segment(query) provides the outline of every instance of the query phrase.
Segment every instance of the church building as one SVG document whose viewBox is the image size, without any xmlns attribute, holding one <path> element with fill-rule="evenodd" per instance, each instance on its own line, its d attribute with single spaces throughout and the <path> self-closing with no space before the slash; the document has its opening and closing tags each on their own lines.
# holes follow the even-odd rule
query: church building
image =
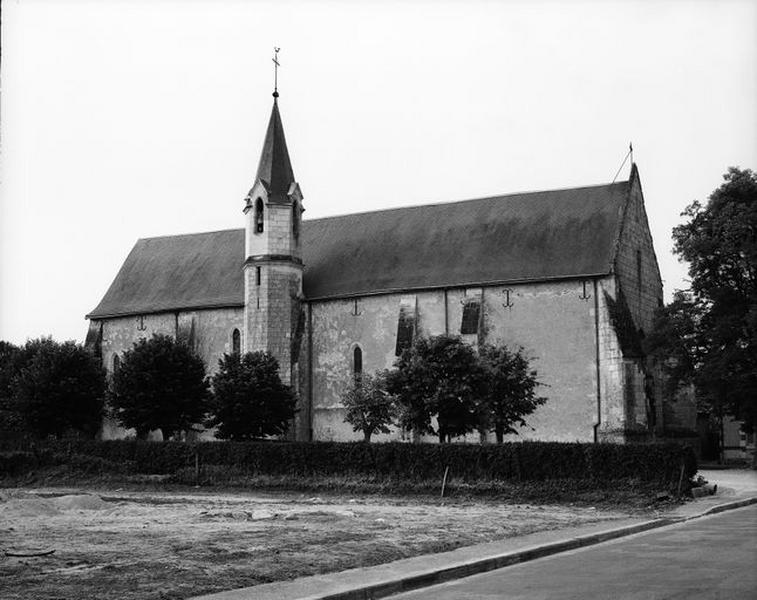
<svg viewBox="0 0 757 600">
<path fill-rule="evenodd" d="M 278 105 L 276 92 L 257 171 L 242 206 L 243 228 L 138 240 L 101 302 L 89 314 L 88 345 L 98 350 L 109 372 L 116 368 L 122 356 L 139 339 L 159 332 L 184 340 L 203 358 L 211 374 L 224 353 L 266 350 L 278 358 L 282 380 L 295 388 L 300 404 L 291 436 L 299 440 L 361 440 L 345 421 L 340 397 L 355 375 L 387 369 L 415 337 L 451 333 L 474 346 L 485 342 L 525 348 L 544 386 L 538 392 L 549 399 L 530 416 L 518 439 L 565 441 L 625 441 L 647 437 L 665 426 L 657 369 L 643 353 L 641 341 L 652 326 L 654 309 L 663 303 L 662 284 L 645 211 L 639 171 L 634 163 L 627 181 L 565 189 L 507 195 L 303 220 L 303 193 L 293 171 Z M 102 437 L 121 437 L 127 432 L 107 422 Z M 376 440 L 401 439 L 401 431 L 376 436 Z"/>
</svg>

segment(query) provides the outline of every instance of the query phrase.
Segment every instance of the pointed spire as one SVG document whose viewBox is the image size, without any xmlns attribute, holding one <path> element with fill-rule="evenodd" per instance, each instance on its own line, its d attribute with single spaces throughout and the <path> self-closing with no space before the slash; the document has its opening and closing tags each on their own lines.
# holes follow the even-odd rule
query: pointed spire
<svg viewBox="0 0 757 600">
<path fill-rule="evenodd" d="M 287 147 L 280 115 L 276 98 L 275 98 L 258 167 L 256 179 L 262 182 L 268 191 L 269 201 L 280 203 L 286 203 L 290 201 L 288 195 L 291 186 L 295 181 Z"/>
</svg>

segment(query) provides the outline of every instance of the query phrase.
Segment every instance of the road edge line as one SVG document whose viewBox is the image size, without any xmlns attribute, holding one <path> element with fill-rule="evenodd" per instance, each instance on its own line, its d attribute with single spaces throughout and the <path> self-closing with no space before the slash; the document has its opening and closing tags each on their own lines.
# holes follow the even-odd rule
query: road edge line
<svg viewBox="0 0 757 600">
<path fill-rule="evenodd" d="M 392 581 L 379 583 L 344 591 L 315 596 L 308 596 L 306 600 L 372 600 L 419 589 L 489 571 L 588 546 L 677 523 L 680 519 L 662 518 L 617 529 L 581 536 L 513 552 L 504 553 L 433 570 L 423 573 L 402 577 Z"/>
<path fill-rule="evenodd" d="M 393 579 L 340 591 L 320 593 L 314 595 L 300 596 L 297 600 L 373 600 L 411 591 L 522 563 L 572 550 L 578 549 L 668 526 L 673 525 L 735 509 L 741 508 L 757 503 L 757 496 L 716 505 L 692 516 L 673 516 L 663 517 L 627 526 L 527 548 L 520 550 L 483 557 Z M 222 600 L 224 595 L 236 592 L 233 598 L 240 598 L 239 593 L 248 589 L 253 599 L 256 586 L 249 588 L 244 588 L 195 597 Z"/>
<path fill-rule="evenodd" d="M 525 562 L 571 550 L 577 549 L 636 534 L 751 505 L 757 503 L 757 496 L 714 506 L 694 515 L 664 517 L 634 525 L 579 537 L 513 552 L 477 559 L 464 563 L 401 578 L 392 581 L 369 585 L 351 590 L 307 597 L 301 600 L 373 600 L 397 594 L 411 591 Z"/>
</svg>

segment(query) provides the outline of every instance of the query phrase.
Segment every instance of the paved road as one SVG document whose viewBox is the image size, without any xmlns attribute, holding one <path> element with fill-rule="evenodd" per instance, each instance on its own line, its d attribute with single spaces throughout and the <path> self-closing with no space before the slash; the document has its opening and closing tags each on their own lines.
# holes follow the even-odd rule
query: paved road
<svg viewBox="0 0 757 600">
<path fill-rule="evenodd" d="M 534 600 L 558 598 L 562 600 L 573 599 L 613 598 L 638 600 L 665 599 L 757 599 L 757 504 L 622 539 L 498 570 L 392 597 L 392 600 L 458 600 L 525 599 Z"/>
</svg>

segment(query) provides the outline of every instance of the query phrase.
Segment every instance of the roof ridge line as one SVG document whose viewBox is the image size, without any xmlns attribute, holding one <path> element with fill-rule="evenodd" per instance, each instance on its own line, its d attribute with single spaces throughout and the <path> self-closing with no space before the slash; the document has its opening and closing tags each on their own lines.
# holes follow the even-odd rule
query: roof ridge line
<svg viewBox="0 0 757 600">
<path fill-rule="evenodd" d="M 537 190 L 471 198 L 460 200 L 433 202 L 421 204 L 382 208 L 377 209 L 331 215 L 309 219 L 303 219 L 303 223 L 308 223 L 336 218 L 395 211 L 440 206 L 449 206 L 465 203 L 536 194 L 551 193 L 556 193 L 573 190 L 590 189 L 604 187 L 615 187 L 630 183 L 630 179 L 611 183 L 597 184 L 586 186 L 571 187 Z M 244 231 L 243 227 L 187 233 L 168 234 L 137 238 L 137 241 L 142 241 L 169 238 L 204 235 L 235 231 Z"/>
<path fill-rule="evenodd" d="M 167 234 L 154 236 L 137 238 L 137 241 L 156 240 L 154 239 L 171 238 L 184 237 L 202 235 L 207 235 L 226 232 L 237 231 L 244 231 L 244 227 L 238 227 L 236 228 L 230 228 L 190 233 Z"/>
<path fill-rule="evenodd" d="M 536 190 L 471 198 L 460 200 L 434 202 L 376 209 L 330 215 L 311 219 L 303 219 L 303 222 L 311 222 L 335 218 L 402 210 L 440 206 L 448 206 L 473 202 L 536 194 L 565 192 L 566 191 L 588 189 L 604 187 L 614 187 L 629 183 L 629 180 L 619 181 L 619 182 L 572 187 Z"/>
</svg>

